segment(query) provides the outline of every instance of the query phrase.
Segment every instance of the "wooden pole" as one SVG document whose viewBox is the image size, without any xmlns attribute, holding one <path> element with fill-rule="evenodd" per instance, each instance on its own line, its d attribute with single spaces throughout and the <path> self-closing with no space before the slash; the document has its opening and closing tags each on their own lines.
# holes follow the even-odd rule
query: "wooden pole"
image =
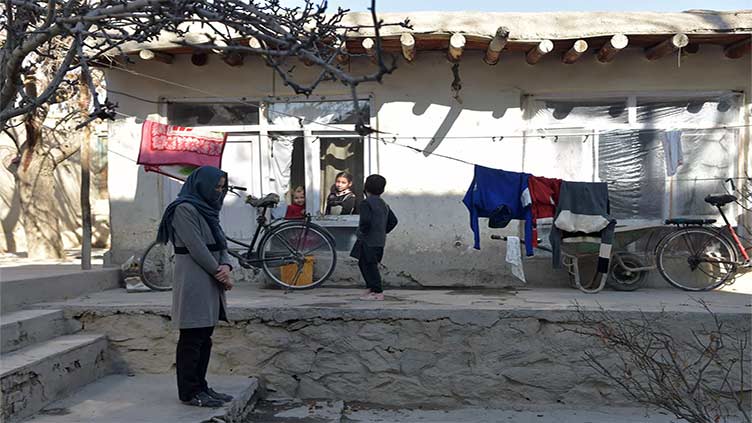
<svg viewBox="0 0 752 423">
<path fill-rule="evenodd" d="M 609 41 L 604 44 L 598 52 L 597 58 L 600 62 L 605 63 L 611 62 L 618 53 L 623 49 L 627 47 L 628 43 L 628 37 L 623 34 L 614 34 Z"/>
<path fill-rule="evenodd" d="M 167 64 L 171 64 L 174 59 L 174 55 L 168 53 L 156 52 L 151 50 L 145 49 L 139 52 L 139 57 L 143 60 L 154 60 L 163 63 Z"/>
<path fill-rule="evenodd" d="M 376 59 L 375 42 L 372 38 L 365 38 L 362 42 L 361 44 L 364 50 L 371 60 L 375 62 Z"/>
<path fill-rule="evenodd" d="M 672 53 L 678 49 L 687 46 L 689 42 L 688 38 L 685 34 L 679 33 L 654 46 L 645 49 L 645 55 L 648 60 L 656 60 L 666 56 Z"/>
<path fill-rule="evenodd" d="M 533 48 L 527 53 L 526 58 L 527 63 L 533 65 L 537 63 L 543 56 L 549 53 L 553 50 L 553 45 L 552 41 L 548 40 L 542 40 L 537 46 Z"/>
<path fill-rule="evenodd" d="M 460 61 L 466 41 L 465 37 L 462 34 L 456 33 L 451 36 L 449 43 L 449 46 L 447 54 L 447 57 L 450 62 L 455 63 Z"/>
<path fill-rule="evenodd" d="M 573 64 L 587 51 L 588 47 L 588 43 L 584 40 L 577 40 L 569 50 L 562 55 L 562 62 L 566 64 Z"/>
<path fill-rule="evenodd" d="M 248 41 L 249 47 L 253 48 L 254 49 L 260 49 L 262 48 L 262 44 L 261 43 L 258 39 L 254 37 L 250 37 L 250 38 Z"/>
<path fill-rule="evenodd" d="M 406 61 L 410 62 L 414 61 L 416 54 L 416 46 L 415 40 L 412 34 L 408 33 L 403 33 L 400 38 L 400 41 L 402 49 L 402 54 Z"/>
<path fill-rule="evenodd" d="M 484 59 L 484 62 L 490 65 L 494 65 L 498 63 L 500 55 L 506 44 L 508 40 L 509 32 L 507 28 L 503 27 L 499 27 L 497 30 L 495 35 L 488 45 Z"/>
<path fill-rule="evenodd" d="M 724 49 L 724 54 L 727 58 L 736 59 L 743 57 L 745 55 L 750 53 L 752 45 L 751 41 L 752 37 L 748 37 L 745 39 L 727 46 Z"/>
<path fill-rule="evenodd" d="M 91 263 L 91 249 L 92 227 L 90 197 L 90 137 L 91 133 L 89 125 L 85 125 L 80 131 L 81 138 L 80 144 L 81 180 L 80 196 L 82 219 L 81 263 L 82 270 L 90 270 L 92 266 Z M 79 81 L 79 107 L 87 116 L 91 100 L 91 93 L 85 77 L 82 71 Z"/>
</svg>

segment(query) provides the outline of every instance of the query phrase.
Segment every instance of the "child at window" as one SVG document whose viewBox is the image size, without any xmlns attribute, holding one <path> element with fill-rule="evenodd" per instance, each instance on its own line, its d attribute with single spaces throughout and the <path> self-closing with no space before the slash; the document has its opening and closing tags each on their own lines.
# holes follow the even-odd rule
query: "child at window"
<svg viewBox="0 0 752 423">
<path fill-rule="evenodd" d="M 351 190 L 353 177 L 350 173 L 344 172 L 340 172 L 336 176 L 334 185 L 327 199 L 325 214 L 330 215 L 344 215 L 357 214 L 357 196 Z"/>
<path fill-rule="evenodd" d="M 361 203 L 359 225 L 357 231 L 357 240 L 351 251 L 350 256 L 358 259 L 358 265 L 368 290 L 360 299 L 374 301 L 383 301 L 384 297 L 381 278 L 378 266 L 382 259 L 387 235 L 395 228 L 398 222 L 397 218 L 385 201 L 381 197 L 385 189 L 386 181 L 383 176 L 375 174 L 368 176 L 363 187 L 367 198 Z"/>
<path fill-rule="evenodd" d="M 288 205 L 286 210 L 285 219 L 301 219 L 305 217 L 306 210 L 305 203 L 305 189 L 301 186 L 299 186 L 293 190 L 291 194 L 292 200 L 291 204 Z"/>
</svg>

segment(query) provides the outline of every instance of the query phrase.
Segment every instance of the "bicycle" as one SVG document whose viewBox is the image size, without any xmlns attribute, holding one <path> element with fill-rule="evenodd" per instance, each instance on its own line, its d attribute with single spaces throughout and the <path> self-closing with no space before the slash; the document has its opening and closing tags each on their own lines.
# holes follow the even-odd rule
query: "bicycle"
<svg viewBox="0 0 752 423">
<path fill-rule="evenodd" d="M 707 195 L 704 201 L 717 208 L 725 224 L 721 227 L 709 226 L 715 223 L 717 219 L 697 219 L 679 218 L 666 220 L 666 224 L 676 225 L 679 229 L 666 235 L 656 247 L 656 264 L 659 272 L 667 282 L 678 288 L 689 291 L 706 291 L 715 289 L 724 284 L 732 283 L 737 273 L 748 270 L 752 265 L 748 251 L 752 247 L 746 248 L 726 216 L 723 209 L 727 204 L 738 201 L 737 196 L 731 194 Z"/>
<path fill-rule="evenodd" d="M 268 210 L 277 206 L 280 197 L 274 193 L 261 198 L 247 197 L 246 203 L 257 209 L 257 226 L 250 244 L 227 236 L 229 254 L 237 259 L 241 267 L 263 271 L 267 279 L 288 290 L 310 289 L 320 285 L 332 275 L 336 266 L 336 251 L 334 238 L 325 228 L 312 222 L 310 213 L 298 220 L 267 219 Z M 174 260 L 174 253 L 171 242 L 166 245 L 154 241 L 146 250 L 141 259 L 141 278 L 145 285 L 156 291 L 167 291 L 172 289 Z M 246 190 L 242 187 L 230 187 L 239 190 Z"/>
</svg>

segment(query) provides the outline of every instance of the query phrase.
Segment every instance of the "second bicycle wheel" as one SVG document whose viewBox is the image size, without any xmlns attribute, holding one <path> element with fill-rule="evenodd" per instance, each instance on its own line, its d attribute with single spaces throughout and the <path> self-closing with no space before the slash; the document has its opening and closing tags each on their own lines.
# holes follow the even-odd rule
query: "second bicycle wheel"
<svg viewBox="0 0 752 423">
<path fill-rule="evenodd" d="M 264 272 L 271 281 L 287 289 L 304 289 L 316 287 L 330 277 L 336 267 L 336 252 L 334 243 L 321 226 L 301 223 L 284 225 L 274 228 L 270 234 L 265 237 L 259 248 L 259 258 L 261 259 Z"/>
<path fill-rule="evenodd" d="M 662 276 L 672 285 L 681 289 L 689 291 L 705 291 L 714 289 L 725 283 L 736 273 L 736 252 L 730 243 L 719 234 L 712 230 L 701 227 L 689 227 L 671 233 L 661 241 L 656 250 L 657 262 L 657 267 Z"/>
<path fill-rule="evenodd" d="M 146 251 L 142 257 L 141 262 L 141 280 L 145 285 L 153 290 L 160 291 L 168 291 L 172 289 L 174 277 L 174 253 L 172 243 L 164 244 L 157 242 L 153 242 Z"/>
</svg>

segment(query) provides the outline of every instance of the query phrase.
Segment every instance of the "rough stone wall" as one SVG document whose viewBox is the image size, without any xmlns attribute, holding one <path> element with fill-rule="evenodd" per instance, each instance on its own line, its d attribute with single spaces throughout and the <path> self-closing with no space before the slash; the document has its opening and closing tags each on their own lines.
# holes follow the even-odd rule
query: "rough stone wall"
<svg viewBox="0 0 752 423">
<path fill-rule="evenodd" d="M 571 312 L 501 312 L 493 310 L 451 311 L 442 310 L 396 311 L 304 308 L 287 310 L 245 311 L 231 324 L 217 327 L 209 373 L 259 376 L 271 392 L 290 397 L 362 401 L 389 406 L 453 407 L 467 405 L 498 407 L 551 404 L 584 405 L 627 405 L 632 402 L 582 361 L 583 350 L 597 348 L 592 340 L 566 330 L 576 328 Z M 171 328 L 166 311 L 150 311 L 77 315 L 86 330 L 109 334 L 115 364 L 121 371 L 159 373 L 174 372 L 174 351 L 177 335 Z M 711 323 L 704 314 L 671 314 L 666 326 L 678 339 L 691 340 L 689 329 Z M 750 330 L 749 319 L 726 315 L 727 325 L 740 332 Z M 638 313 L 624 313 L 624 318 L 638 318 Z M 600 353 L 604 360 L 615 365 L 608 355 Z"/>
</svg>

